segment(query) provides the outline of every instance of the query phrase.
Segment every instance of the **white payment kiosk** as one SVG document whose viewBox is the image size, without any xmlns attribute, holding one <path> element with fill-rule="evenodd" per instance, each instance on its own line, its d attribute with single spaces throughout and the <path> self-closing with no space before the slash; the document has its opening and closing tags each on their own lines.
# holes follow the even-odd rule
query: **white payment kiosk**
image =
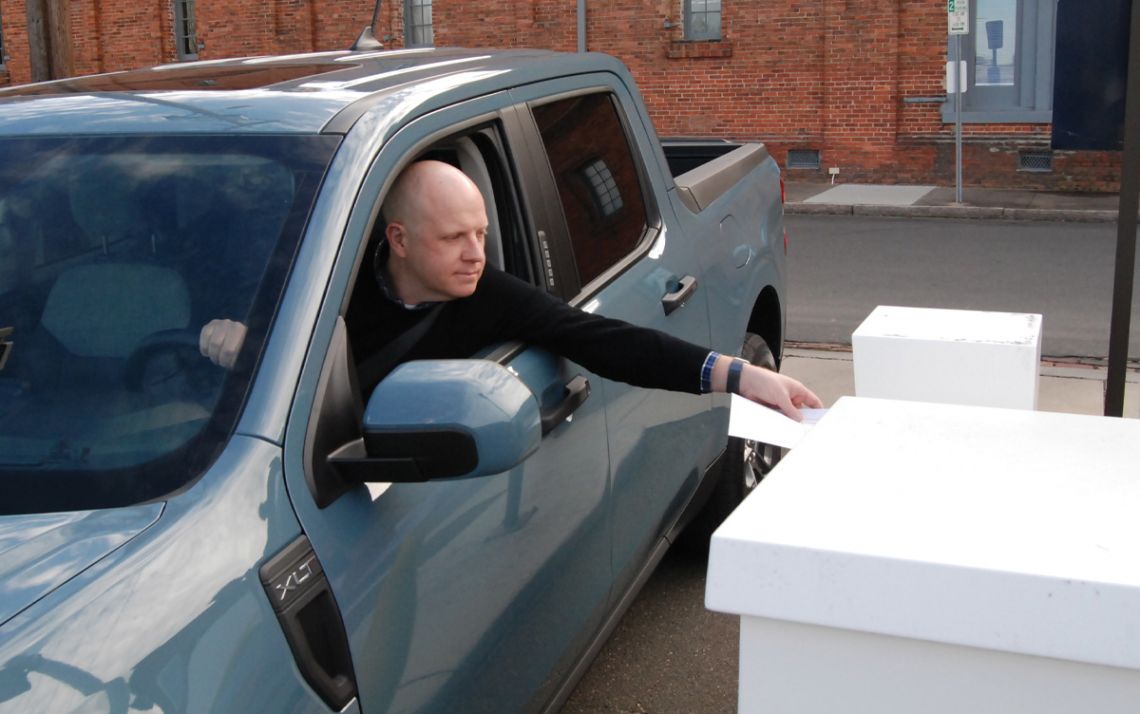
<svg viewBox="0 0 1140 714">
<path fill-rule="evenodd" d="M 762 713 L 1051 713 L 1140 711 L 1140 421 L 1007 409 L 848 397 L 840 400 L 771 474 L 718 529 L 712 539 L 706 593 L 708 608 L 741 616 L 739 711 Z"/>
</svg>

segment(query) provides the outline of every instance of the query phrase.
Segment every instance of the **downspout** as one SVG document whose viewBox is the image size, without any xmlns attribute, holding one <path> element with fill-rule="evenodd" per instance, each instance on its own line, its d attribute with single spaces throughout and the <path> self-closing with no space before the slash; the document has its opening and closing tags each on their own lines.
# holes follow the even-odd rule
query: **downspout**
<svg viewBox="0 0 1140 714">
<path fill-rule="evenodd" d="M 586 34 L 586 0 L 577 0 L 577 51 L 583 53 L 587 51 Z"/>
<path fill-rule="evenodd" d="M 319 19 L 316 6 L 316 2 L 309 2 L 309 9 L 310 37 L 310 51 L 318 51 L 319 34 L 318 23 Z"/>
</svg>

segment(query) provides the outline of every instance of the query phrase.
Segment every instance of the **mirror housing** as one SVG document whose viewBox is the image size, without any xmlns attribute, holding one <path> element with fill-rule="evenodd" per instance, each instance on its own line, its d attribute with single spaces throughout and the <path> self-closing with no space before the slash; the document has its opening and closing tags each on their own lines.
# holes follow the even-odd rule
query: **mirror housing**
<svg viewBox="0 0 1140 714">
<path fill-rule="evenodd" d="M 500 364 L 484 360 L 429 360 L 404 363 L 392 371 L 373 391 L 363 415 L 363 437 L 341 447 L 329 455 L 329 464 L 348 482 L 418 482 L 441 478 L 474 477 L 504 472 L 514 467 L 538 448 L 542 433 L 539 407 L 532 391 L 516 376 Z"/>
</svg>

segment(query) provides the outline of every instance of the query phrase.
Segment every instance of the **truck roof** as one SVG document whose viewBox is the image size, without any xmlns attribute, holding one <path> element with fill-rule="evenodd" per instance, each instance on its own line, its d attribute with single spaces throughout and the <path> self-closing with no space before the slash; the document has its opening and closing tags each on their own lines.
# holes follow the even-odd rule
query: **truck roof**
<svg viewBox="0 0 1140 714">
<path fill-rule="evenodd" d="M 625 72 L 615 59 L 596 53 L 573 54 L 539 50 L 423 49 L 383 51 L 344 51 L 189 62 L 0 88 L 0 135 L 56 135 L 146 133 L 338 133 L 347 131 L 362 113 L 379 102 L 390 103 L 393 111 L 415 113 L 415 108 L 444 91 L 459 91 L 471 97 L 543 78 L 592 71 Z"/>
</svg>

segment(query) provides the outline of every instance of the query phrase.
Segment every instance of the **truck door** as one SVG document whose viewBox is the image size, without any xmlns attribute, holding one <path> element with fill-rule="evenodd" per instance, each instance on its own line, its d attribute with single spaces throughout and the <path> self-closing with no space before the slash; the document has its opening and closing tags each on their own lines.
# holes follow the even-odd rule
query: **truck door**
<svg viewBox="0 0 1140 714">
<path fill-rule="evenodd" d="M 344 339 L 353 340 L 352 314 L 368 299 L 379 299 L 371 273 L 382 197 L 399 169 L 415 158 L 432 157 L 460 166 L 482 188 L 491 220 L 489 260 L 526 279 L 545 282 L 542 264 L 525 242 L 533 229 L 521 207 L 527 204 L 508 157 L 513 153 L 504 125 L 503 96 L 492 96 L 440 111 L 406 126 L 385 144 L 365 174 L 346 229 L 286 435 L 287 482 L 299 519 L 321 564 L 345 623 L 362 712 L 522 712 L 546 701 L 600 625 L 610 592 L 608 474 L 603 390 L 597 390 L 564 422 L 545 435 L 538 451 L 509 472 L 480 478 L 413 483 L 368 483 L 329 497 L 315 495 L 313 484 L 325 455 L 314 444 L 313 432 L 341 412 L 324 406 L 348 351 Z M 488 355 L 516 372 L 536 394 L 560 396 L 576 374 L 547 352 L 508 345 Z M 348 177 L 366 146 L 351 133 L 330 176 Z"/>
<path fill-rule="evenodd" d="M 700 283 L 697 236 L 672 235 L 660 207 L 667 205 L 661 168 L 638 148 L 656 140 L 639 124 L 641 118 L 624 108 L 634 106 L 632 97 L 610 79 L 590 76 L 533 88 L 528 99 L 538 157 L 545 157 L 547 204 L 562 208 L 558 221 L 547 228 L 554 246 L 570 258 L 563 284 L 568 299 L 582 309 L 665 332 L 702 346 L 709 344 L 707 300 Z M 662 537 L 694 491 L 714 441 L 710 397 L 643 389 L 603 380 L 613 488 L 614 567 L 620 594 L 645 567 L 655 549 L 663 554 Z"/>
</svg>

